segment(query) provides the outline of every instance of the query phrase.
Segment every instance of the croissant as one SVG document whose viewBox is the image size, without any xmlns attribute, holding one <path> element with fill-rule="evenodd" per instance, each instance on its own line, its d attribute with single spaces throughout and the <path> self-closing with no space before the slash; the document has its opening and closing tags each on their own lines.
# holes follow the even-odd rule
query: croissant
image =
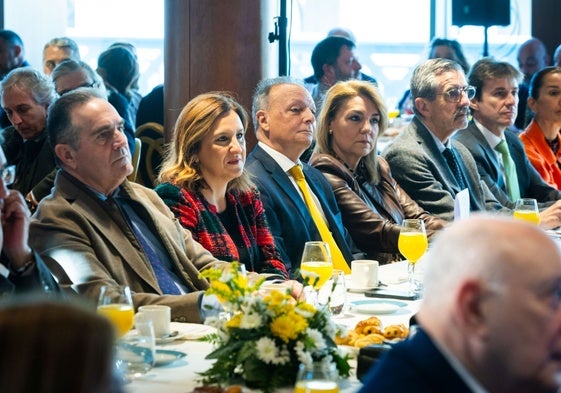
<svg viewBox="0 0 561 393">
<path fill-rule="evenodd" d="M 354 342 L 354 346 L 360 348 L 370 345 L 375 344 L 380 344 L 384 342 L 385 338 L 383 335 L 379 334 L 368 334 L 370 335 L 363 336 L 359 338 Z"/>
<path fill-rule="evenodd" d="M 386 326 L 383 330 L 383 335 L 388 339 L 400 338 L 403 339 L 407 337 L 409 329 L 403 324 L 398 324 L 396 325 L 392 325 Z"/>
</svg>

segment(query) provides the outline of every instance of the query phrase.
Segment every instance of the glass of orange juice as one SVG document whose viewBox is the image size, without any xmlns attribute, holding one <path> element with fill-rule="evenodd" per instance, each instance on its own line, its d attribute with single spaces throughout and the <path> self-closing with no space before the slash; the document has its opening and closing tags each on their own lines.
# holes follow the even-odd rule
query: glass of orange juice
<svg viewBox="0 0 561 393">
<path fill-rule="evenodd" d="M 293 393 L 339 393 L 338 381 L 338 374 L 334 364 L 328 364 L 321 362 L 314 362 L 311 364 L 300 364 Z"/>
<path fill-rule="evenodd" d="M 513 214 L 514 218 L 522 220 L 538 225 L 540 224 L 540 217 L 537 203 L 536 199 L 528 198 L 522 198 L 517 200 Z"/>
<path fill-rule="evenodd" d="M 300 272 L 303 277 L 308 279 L 308 283 L 314 287 L 314 289 L 319 290 L 333 274 L 333 267 L 330 253 L 329 246 L 326 242 L 318 241 L 310 241 L 305 243 L 300 266 Z"/>
<path fill-rule="evenodd" d="M 404 219 L 401 226 L 400 234 L 398 240 L 398 248 L 400 252 L 408 261 L 408 278 L 411 290 L 412 291 L 416 292 L 420 291 L 421 287 L 420 283 L 415 280 L 414 274 L 415 266 L 418 261 L 425 253 L 428 247 L 428 242 L 426 233 L 424 223 L 421 219 Z"/>
<path fill-rule="evenodd" d="M 102 286 L 99 297 L 97 309 L 98 313 L 108 318 L 112 323 L 116 330 L 117 338 L 121 338 L 132 328 L 134 321 L 134 308 L 130 288 L 127 286 Z"/>
</svg>

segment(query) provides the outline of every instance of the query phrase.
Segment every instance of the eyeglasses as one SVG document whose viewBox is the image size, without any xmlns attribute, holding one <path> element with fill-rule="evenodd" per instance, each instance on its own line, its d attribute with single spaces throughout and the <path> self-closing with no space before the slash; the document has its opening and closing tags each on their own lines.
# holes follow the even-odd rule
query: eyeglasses
<svg viewBox="0 0 561 393">
<path fill-rule="evenodd" d="M 470 85 L 463 87 L 458 87 L 452 88 L 442 93 L 436 93 L 436 95 L 442 95 L 446 101 L 453 103 L 457 103 L 461 101 L 462 97 L 462 93 L 465 93 L 469 100 L 473 99 L 476 93 L 476 88 Z"/>
<path fill-rule="evenodd" d="M 12 165 L 7 167 L 0 169 L 0 176 L 5 186 L 7 186 L 11 185 L 15 181 L 16 173 L 16 165 Z"/>
<path fill-rule="evenodd" d="M 94 82 L 89 83 L 87 82 L 80 85 L 74 88 L 61 91 L 60 93 L 59 91 L 59 96 L 62 96 L 67 93 L 71 91 L 75 90 L 79 88 L 92 88 L 97 87 L 95 80 Z"/>
</svg>

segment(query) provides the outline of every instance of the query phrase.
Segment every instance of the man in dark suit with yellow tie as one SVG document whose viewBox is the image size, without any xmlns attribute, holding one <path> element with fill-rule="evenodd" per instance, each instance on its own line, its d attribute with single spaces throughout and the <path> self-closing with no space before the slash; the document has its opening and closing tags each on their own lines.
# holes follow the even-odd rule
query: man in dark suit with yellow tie
<svg viewBox="0 0 561 393">
<path fill-rule="evenodd" d="M 468 77 L 468 83 L 476 88 L 476 93 L 470 104 L 473 119 L 466 129 L 457 132 L 453 138 L 461 142 L 473 155 L 480 176 L 500 203 L 510 207 L 519 198 L 535 198 L 543 209 L 540 214 L 542 226 L 548 228 L 561 226 L 561 192 L 544 182 L 527 157 L 523 146 L 517 135 L 507 128 L 513 126 L 517 113 L 519 83 L 523 75 L 511 64 L 485 57 L 474 64 Z"/>
<path fill-rule="evenodd" d="M 254 93 L 252 112 L 258 143 L 247 159 L 247 167 L 260 191 L 270 229 L 289 272 L 293 274 L 300 264 L 305 241 L 322 240 L 329 242 L 318 227 L 326 223 L 335 244 L 330 243 L 334 267 L 348 270 L 352 257 L 351 247 L 352 241 L 342 224 L 341 215 L 331 188 L 321 173 L 307 164 L 300 162 L 299 157 L 312 143 L 315 126 L 315 104 L 310 94 L 300 82 L 287 77 L 262 80 Z M 296 165 L 300 165 L 313 200 L 324 219 L 324 223 L 317 224 L 304 200 L 304 196 L 290 170 Z"/>
</svg>

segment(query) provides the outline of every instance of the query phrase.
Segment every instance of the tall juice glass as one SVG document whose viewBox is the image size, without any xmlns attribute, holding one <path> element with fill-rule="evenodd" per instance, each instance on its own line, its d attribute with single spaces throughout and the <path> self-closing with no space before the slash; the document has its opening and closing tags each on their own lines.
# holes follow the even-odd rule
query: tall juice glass
<svg viewBox="0 0 561 393">
<path fill-rule="evenodd" d="M 398 241 L 398 248 L 400 252 L 408 261 L 408 279 L 411 291 L 418 292 L 420 289 L 420 284 L 415 280 L 414 275 L 415 266 L 418 261 L 425 253 L 428 247 L 428 242 L 424 225 L 424 222 L 420 219 L 404 219 L 402 224 Z"/>
<path fill-rule="evenodd" d="M 326 242 L 318 241 L 310 241 L 305 243 L 305 245 L 301 261 L 300 272 L 303 277 L 308 279 L 308 283 L 314 287 L 314 289 L 319 290 L 333 274 L 333 267 L 330 253 L 329 246 Z"/>
<path fill-rule="evenodd" d="M 130 288 L 127 286 L 102 286 L 99 297 L 97 309 L 98 313 L 104 316 L 110 320 L 116 329 L 117 338 L 121 338 L 132 328 L 134 321 L 134 310 Z"/>
<path fill-rule="evenodd" d="M 309 365 L 301 364 L 299 368 L 294 389 L 294 393 L 338 393 L 339 389 L 337 381 L 338 375 L 334 365 L 332 364 L 325 364 L 321 362 L 315 362 Z"/>
</svg>

